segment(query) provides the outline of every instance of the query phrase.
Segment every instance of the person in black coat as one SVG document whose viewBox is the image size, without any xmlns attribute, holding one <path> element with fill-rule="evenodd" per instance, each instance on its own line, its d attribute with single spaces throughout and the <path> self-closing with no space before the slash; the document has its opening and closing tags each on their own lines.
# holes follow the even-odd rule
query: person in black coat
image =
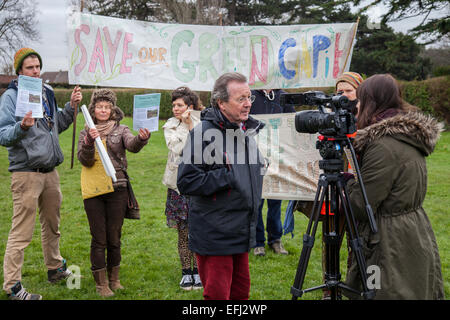
<svg viewBox="0 0 450 320">
<path fill-rule="evenodd" d="M 295 112 L 294 106 L 282 106 L 280 103 L 280 95 L 287 92 L 279 89 L 265 89 L 263 90 L 253 90 L 252 93 L 255 97 L 250 113 L 253 114 L 271 114 Z M 281 237 L 283 233 L 281 219 L 281 208 L 282 200 L 274 199 L 267 199 L 267 208 L 268 206 L 266 224 L 269 247 L 277 254 L 288 254 L 288 251 L 282 246 Z M 263 218 L 263 213 L 264 199 L 261 199 L 260 202 L 257 227 L 256 232 L 256 245 L 253 252 L 255 256 L 265 256 L 265 240 L 266 242 Z"/>
<path fill-rule="evenodd" d="M 217 79 L 211 97 L 212 106 L 202 111 L 201 122 L 190 132 L 190 136 L 183 150 L 183 154 L 178 169 L 177 186 L 181 194 L 190 196 L 190 209 L 188 222 L 190 250 L 196 253 L 200 277 L 204 287 L 204 298 L 216 300 L 240 300 L 249 298 L 250 282 L 248 259 L 248 253 L 255 244 L 256 222 L 262 190 L 264 164 L 253 136 L 265 125 L 249 116 L 252 98 L 246 77 L 238 73 L 226 73 Z"/>
</svg>

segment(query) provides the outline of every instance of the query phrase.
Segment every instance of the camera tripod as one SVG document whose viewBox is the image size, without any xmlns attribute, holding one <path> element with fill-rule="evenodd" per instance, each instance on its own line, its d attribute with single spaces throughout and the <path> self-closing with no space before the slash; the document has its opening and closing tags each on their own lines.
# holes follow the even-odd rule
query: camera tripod
<svg viewBox="0 0 450 320">
<path fill-rule="evenodd" d="M 367 199 L 353 147 L 348 137 L 342 138 L 320 136 L 316 146 L 324 160 L 319 160 L 319 166 L 323 171 L 319 178 L 317 190 L 306 233 L 303 238 L 303 246 L 294 283 L 290 290 L 294 301 L 304 293 L 326 288 L 330 290 L 330 299 L 335 300 L 340 299 L 339 288 L 361 295 L 365 299 L 373 299 L 375 295 L 375 290 L 369 290 L 367 283 L 367 268 L 362 249 L 362 241 L 358 234 L 355 220 L 348 195 L 345 178 L 343 172 L 344 167 L 343 154 L 343 147 L 348 146 L 351 152 L 358 179 L 363 196 L 372 232 L 377 233 L 377 228 L 373 213 Z M 325 203 L 324 231 L 325 255 L 325 270 L 324 284 L 314 287 L 302 290 L 307 267 L 314 242 L 322 207 Z M 360 292 L 344 284 L 341 280 L 339 257 L 340 245 L 343 235 L 339 234 L 340 226 L 340 216 L 344 214 L 349 243 L 356 260 L 363 290 Z"/>
</svg>

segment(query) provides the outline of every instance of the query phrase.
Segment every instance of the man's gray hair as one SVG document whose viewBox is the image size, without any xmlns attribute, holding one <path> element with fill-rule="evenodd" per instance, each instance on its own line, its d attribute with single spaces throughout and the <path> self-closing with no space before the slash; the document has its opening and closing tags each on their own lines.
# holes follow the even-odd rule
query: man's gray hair
<svg viewBox="0 0 450 320">
<path fill-rule="evenodd" d="M 222 75 L 215 81 L 214 88 L 211 94 L 210 102 L 212 107 L 218 108 L 218 99 L 224 102 L 228 102 L 229 97 L 228 88 L 228 83 L 234 81 L 242 83 L 247 83 L 247 78 L 243 74 L 236 72 L 230 72 Z"/>
</svg>

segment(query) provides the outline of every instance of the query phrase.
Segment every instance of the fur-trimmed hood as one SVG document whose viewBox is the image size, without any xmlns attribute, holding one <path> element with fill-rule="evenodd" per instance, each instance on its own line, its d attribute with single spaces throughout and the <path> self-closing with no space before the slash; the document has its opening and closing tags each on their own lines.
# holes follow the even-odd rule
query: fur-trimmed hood
<svg viewBox="0 0 450 320">
<path fill-rule="evenodd" d="M 431 116 L 418 112 L 408 112 L 391 117 L 369 126 L 364 129 L 358 131 L 353 144 L 356 151 L 361 152 L 370 143 L 385 136 L 389 136 L 409 144 L 417 148 L 426 156 L 431 155 L 443 129 L 444 125 Z"/>
</svg>

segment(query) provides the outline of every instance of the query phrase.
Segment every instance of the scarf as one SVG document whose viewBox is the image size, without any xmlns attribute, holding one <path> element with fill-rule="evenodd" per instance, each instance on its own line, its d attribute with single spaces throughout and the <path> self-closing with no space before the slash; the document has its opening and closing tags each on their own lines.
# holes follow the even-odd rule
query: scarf
<svg viewBox="0 0 450 320">
<path fill-rule="evenodd" d="M 116 124 L 116 121 L 112 120 L 108 120 L 107 122 L 103 123 L 97 123 L 95 126 L 100 135 L 101 140 L 102 139 L 105 139 L 112 131 L 114 128 Z M 85 129 L 88 131 L 89 131 L 89 127 L 86 125 Z"/>
<path fill-rule="evenodd" d="M 389 108 L 380 113 L 376 115 L 375 116 L 375 120 L 374 118 L 371 122 L 371 124 L 377 123 L 381 121 L 395 116 L 401 112 L 401 110 L 396 108 Z"/>
</svg>

